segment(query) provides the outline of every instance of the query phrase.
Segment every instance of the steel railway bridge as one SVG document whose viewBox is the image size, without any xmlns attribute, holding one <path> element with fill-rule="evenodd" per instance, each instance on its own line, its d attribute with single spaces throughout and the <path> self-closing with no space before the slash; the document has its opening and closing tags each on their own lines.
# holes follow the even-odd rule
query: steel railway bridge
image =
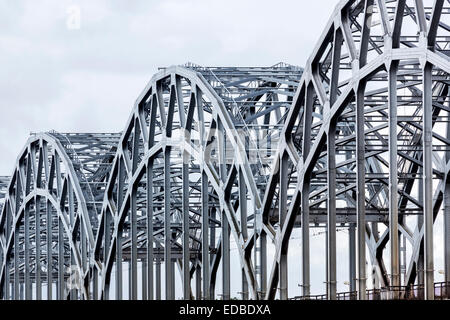
<svg viewBox="0 0 450 320">
<path fill-rule="evenodd" d="M 427 299 L 448 298 L 450 272 L 450 0 L 344 0 L 338 4 L 304 69 L 282 63 L 269 67 L 203 67 L 193 64 L 163 68 L 153 77 L 136 101 L 124 130 L 119 133 L 67 133 L 49 132 L 32 134 L 18 157 L 11 177 L 0 177 L 0 298 L 5 299 L 231 299 L 231 281 L 239 278 L 241 299 Z M 349 293 L 337 293 L 337 228 L 348 230 Z M 326 291 L 320 296 L 311 296 L 311 255 L 324 254 L 326 258 Z M 294 298 L 288 291 L 290 263 L 300 264 L 302 296 Z M 323 253 L 310 251 L 311 227 L 326 230 L 326 248 Z M 433 251 L 435 234 L 434 223 L 439 217 L 444 222 L 444 252 Z M 444 255 L 444 283 L 434 283 L 435 254 Z M 301 231 L 301 246 L 293 245 L 293 229 Z M 367 261 L 376 284 L 369 287 Z M 292 252 L 301 250 L 301 259 L 292 262 Z"/>
</svg>

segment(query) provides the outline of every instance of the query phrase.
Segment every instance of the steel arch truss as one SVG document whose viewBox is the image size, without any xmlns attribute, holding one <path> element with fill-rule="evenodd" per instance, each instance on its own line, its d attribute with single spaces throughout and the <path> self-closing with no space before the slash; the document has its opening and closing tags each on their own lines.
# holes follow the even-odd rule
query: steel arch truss
<svg viewBox="0 0 450 320">
<path fill-rule="evenodd" d="M 257 285 L 251 253 L 254 230 L 248 231 L 248 222 L 252 223 L 261 211 L 261 200 L 247 156 L 242 137 L 237 134 L 229 112 L 221 98 L 201 74 L 181 67 L 171 67 L 156 75 L 139 98 L 120 141 L 107 186 L 96 245 L 95 257 L 103 267 L 101 271 L 101 297 L 107 299 L 112 286 L 117 299 L 123 298 L 123 261 L 129 263 L 129 298 L 159 299 L 161 295 L 161 262 L 164 262 L 166 299 L 175 299 L 175 263 L 179 266 L 185 299 L 192 299 L 191 280 L 196 273 L 196 298 L 209 299 L 214 297 L 217 268 L 222 260 L 222 293 L 224 299 L 230 299 L 230 237 L 233 236 L 238 249 L 242 270 L 239 275 L 248 286 L 249 297 L 258 298 Z M 142 270 L 143 284 L 138 290 L 138 268 Z M 220 229 L 220 238 L 215 240 L 216 229 Z M 110 281 L 113 274 L 116 280 Z"/>
<path fill-rule="evenodd" d="M 433 224 L 441 211 L 444 217 L 445 271 L 446 281 L 450 283 L 450 90 L 450 0 L 344 0 L 337 6 L 304 70 L 283 63 L 267 68 L 256 67 L 206 68 L 192 64 L 164 69 L 153 77 L 136 102 L 123 132 L 119 134 L 61 134 L 54 132 L 32 136 L 20 155 L 8 185 L 0 177 L 0 297 L 4 299 L 40 299 L 45 293 L 48 299 L 161 299 L 164 290 L 166 299 L 174 299 L 179 289 L 184 299 L 231 299 L 231 278 L 241 280 L 242 299 L 288 299 L 288 255 L 293 252 L 291 238 L 293 229 L 300 227 L 302 236 L 302 298 L 310 298 L 310 227 L 326 227 L 326 299 L 337 299 L 337 226 L 349 228 L 349 288 L 360 299 L 367 299 L 366 255 L 370 261 L 378 286 L 389 289 L 424 285 L 426 299 L 434 299 Z M 238 272 L 232 265 L 231 250 L 236 250 L 239 261 Z M 268 239 L 275 245 L 274 259 L 268 261 Z M 391 290 L 392 298 L 402 298 L 402 290 Z"/>
<path fill-rule="evenodd" d="M 366 299 L 366 247 L 381 286 L 397 288 L 401 285 L 400 271 L 399 236 L 404 235 L 413 249 L 403 285 L 408 286 L 415 283 L 421 255 L 425 255 L 425 297 L 432 300 L 434 294 L 433 271 L 433 223 L 449 189 L 447 181 L 449 141 L 448 129 L 450 62 L 448 51 L 450 38 L 449 18 L 450 6 L 445 0 L 427 1 L 382 1 L 366 0 L 361 1 L 342 1 L 337 7 L 307 64 L 283 130 L 281 143 L 264 200 L 263 218 L 267 221 L 272 211 L 278 208 L 280 225 L 277 231 L 276 257 L 271 274 L 266 298 L 274 298 L 279 286 L 281 299 L 287 299 L 287 259 L 290 237 L 296 222 L 302 225 L 302 285 L 304 298 L 310 295 L 310 267 L 309 226 L 311 222 L 322 223 L 327 227 L 327 298 L 336 300 L 336 222 L 357 224 L 356 247 L 350 248 L 351 265 L 358 265 L 350 274 L 351 290 L 357 290 L 360 299 Z M 383 258 L 383 251 L 389 242 L 391 267 L 388 274 Z M 444 207 L 446 223 L 446 245 L 449 245 L 449 206 L 446 200 Z M 414 216 L 418 218 L 412 229 L 409 218 Z M 314 219 L 317 214 L 325 219 Z M 449 275 L 447 260 L 447 280 Z"/>
<path fill-rule="evenodd" d="M 88 298 L 89 266 L 88 256 L 94 247 L 94 237 L 88 210 L 78 176 L 72 162 L 60 141 L 50 134 L 39 134 L 31 137 L 19 157 L 8 187 L 0 221 L 2 255 L 0 277 L 2 299 L 41 299 L 44 293 L 49 300 L 54 298 L 65 299 L 70 294 L 72 298 Z M 70 276 L 79 277 L 81 285 L 72 290 L 67 286 Z"/>
</svg>

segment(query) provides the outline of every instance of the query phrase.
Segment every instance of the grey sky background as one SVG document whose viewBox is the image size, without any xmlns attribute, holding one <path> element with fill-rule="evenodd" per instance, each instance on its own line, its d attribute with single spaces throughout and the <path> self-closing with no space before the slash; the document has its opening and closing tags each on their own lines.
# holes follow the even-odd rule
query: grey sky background
<svg viewBox="0 0 450 320">
<path fill-rule="evenodd" d="M 10 175 L 17 156 L 31 132 L 47 131 L 52 129 L 62 132 L 118 132 L 123 130 L 135 100 L 159 67 L 193 62 L 205 66 L 269 66 L 281 61 L 300 66 L 304 65 L 339 0 L 231 0 L 223 1 L 201 0 L 151 0 L 147 1 L 91 0 L 0 0 L 0 108 L 1 112 L 0 141 L 0 175 Z M 317 230 L 311 240 L 312 261 L 312 294 L 325 293 L 325 237 Z M 300 230 L 294 230 L 289 259 L 289 295 L 300 295 L 301 291 L 298 285 L 301 279 Z M 343 282 L 348 281 L 348 232 L 338 232 L 338 291 L 349 290 Z M 67 28 L 70 6 L 77 6 L 81 11 L 80 29 Z M 442 233 L 438 234 L 435 244 L 437 271 L 441 266 Z M 239 278 L 232 280 L 233 296 L 240 290 Z M 269 258 L 275 249 L 269 245 Z M 217 289 L 221 289 L 219 272 Z M 438 221 L 436 228 L 442 228 L 442 222 Z M 234 260 L 233 267 L 240 263 Z"/>
</svg>

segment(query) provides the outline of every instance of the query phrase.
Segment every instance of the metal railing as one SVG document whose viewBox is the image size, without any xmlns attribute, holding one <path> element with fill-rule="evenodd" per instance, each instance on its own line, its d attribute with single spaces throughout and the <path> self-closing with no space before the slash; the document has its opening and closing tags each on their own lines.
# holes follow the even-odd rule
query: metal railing
<svg viewBox="0 0 450 320">
<path fill-rule="evenodd" d="M 337 300 L 357 300 L 357 292 L 342 292 L 337 294 Z"/>
<path fill-rule="evenodd" d="M 438 300 L 443 300 L 450 299 L 450 283 L 448 282 L 438 282 L 440 283 L 435 283 L 434 288 L 435 299 Z"/>
<path fill-rule="evenodd" d="M 411 286 L 391 286 L 378 289 L 370 289 L 366 291 L 366 300 L 424 300 L 424 285 L 413 285 Z M 434 284 L 434 290 L 435 300 L 445 300 L 450 299 L 450 282 L 439 282 Z M 357 300 L 357 291 L 345 292 L 337 293 L 337 300 Z M 289 299 L 292 300 L 327 300 L 327 294 L 321 295 L 299 296 Z"/>
</svg>

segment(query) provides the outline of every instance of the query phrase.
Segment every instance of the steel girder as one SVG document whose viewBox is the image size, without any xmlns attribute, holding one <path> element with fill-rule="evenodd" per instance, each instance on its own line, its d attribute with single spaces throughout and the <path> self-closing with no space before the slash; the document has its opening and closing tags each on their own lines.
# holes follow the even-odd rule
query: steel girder
<svg viewBox="0 0 450 320">
<path fill-rule="evenodd" d="M 348 211 L 356 212 L 356 243 L 350 244 L 351 267 L 351 289 L 358 291 L 358 299 L 366 299 L 366 246 L 382 287 L 397 288 L 402 285 L 411 286 L 419 272 L 417 265 L 424 255 L 425 297 L 432 300 L 434 294 L 433 271 L 433 223 L 442 203 L 447 184 L 449 142 L 448 138 L 449 84 L 450 61 L 448 52 L 450 37 L 449 19 L 450 7 L 447 1 L 366 1 L 342 1 L 336 8 L 307 64 L 283 130 L 280 146 L 263 203 L 263 215 L 267 221 L 273 207 L 279 210 L 280 226 L 277 230 L 276 256 L 272 269 L 266 298 L 273 299 L 279 286 L 281 299 L 287 299 L 287 257 L 290 237 L 297 218 L 301 216 L 302 236 L 302 287 L 304 297 L 310 296 L 310 265 L 309 230 L 310 212 L 317 210 L 326 212 L 327 244 L 327 298 L 336 300 L 336 211 Z M 401 284 L 400 270 L 399 237 L 402 233 L 409 241 L 413 251 L 406 276 Z M 369 210 L 387 213 L 387 218 L 383 224 L 369 223 L 365 212 Z M 446 256 L 448 256 L 449 232 L 448 200 L 444 206 L 445 220 Z M 383 259 L 383 249 L 390 243 L 390 263 L 389 274 Z M 412 231 L 407 216 L 419 213 L 417 223 Z M 447 260 L 447 282 L 449 269 Z"/>
</svg>

